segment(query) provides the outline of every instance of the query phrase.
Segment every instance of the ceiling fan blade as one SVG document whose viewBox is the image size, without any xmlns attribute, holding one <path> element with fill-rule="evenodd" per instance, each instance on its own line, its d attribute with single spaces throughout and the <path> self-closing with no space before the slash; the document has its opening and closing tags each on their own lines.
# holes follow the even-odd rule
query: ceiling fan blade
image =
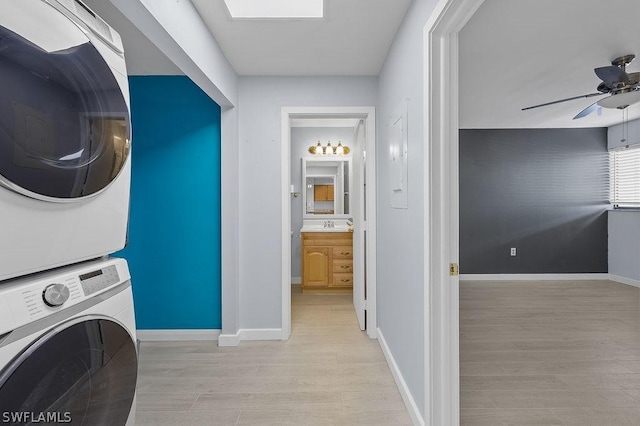
<svg viewBox="0 0 640 426">
<path fill-rule="evenodd" d="M 640 83 L 640 72 L 635 72 L 633 73 L 628 73 L 629 84 L 632 85 L 636 85 Z"/>
<path fill-rule="evenodd" d="M 595 96 L 600 96 L 606 94 L 606 93 L 597 92 L 595 93 L 591 93 L 589 94 L 572 97 L 545 103 L 524 108 L 522 108 L 523 111 L 526 110 L 537 108 L 541 107 L 555 104 L 569 101 L 578 99 L 587 98 Z"/>
<path fill-rule="evenodd" d="M 599 109 L 601 109 L 600 105 L 596 102 L 584 109 L 573 118 L 574 120 L 580 118 L 584 117 Z"/>
<path fill-rule="evenodd" d="M 595 74 L 605 83 L 610 86 L 614 86 L 618 83 L 629 83 L 629 78 L 626 72 L 619 67 L 611 65 L 613 66 L 598 67 L 594 69 Z"/>
</svg>

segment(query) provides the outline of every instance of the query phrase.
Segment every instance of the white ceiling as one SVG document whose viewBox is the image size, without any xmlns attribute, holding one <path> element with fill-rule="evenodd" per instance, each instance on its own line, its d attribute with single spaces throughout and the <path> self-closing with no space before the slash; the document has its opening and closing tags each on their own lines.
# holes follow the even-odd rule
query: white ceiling
<svg viewBox="0 0 640 426">
<path fill-rule="evenodd" d="M 603 109 L 601 115 L 594 113 L 582 119 L 572 120 L 573 116 L 599 98 L 582 99 L 522 112 L 522 107 L 594 92 L 600 81 L 593 72 L 594 68 L 607 65 L 616 56 L 634 52 L 639 57 L 628 68 L 629 72 L 640 71 L 640 0 L 608 0 L 605 7 L 601 0 L 486 0 L 460 34 L 460 123 L 462 128 L 539 128 L 562 127 L 605 127 L 622 122 L 622 111 Z M 325 0 L 325 18 L 318 20 L 231 20 L 223 0 L 192 0 L 232 65 L 240 75 L 378 75 L 388 50 L 412 0 Z M 84 0 L 87 4 L 121 34 L 125 45 L 129 75 L 174 75 L 183 73 L 107 0 Z M 640 104 L 627 108 L 629 120 L 640 118 Z"/>
<path fill-rule="evenodd" d="M 324 75 L 360 75 L 377 76 L 380 70 L 390 46 L 412 0 L 325 0 L 325 13 L 323 19 L 293 20 L 232 20 L 223 0 L 192 0 L 229 61 L 239 75 L 319 76 Z"/>
<path fill-rule="evenodd" d="M 600 98 L 583 99 L 521 112 L 521 108 L 559 99 L 595 92 L 600 81 L 593 72 L 594 68 L 608 65 L 614 57 L 632 53 L 639 57 L 627 68 L 628 72 L 640 71 L 640 0 L 486 0 L 460 33 L 460 124 L 462 128 L 540 128 L 563 127 L 604 127 L 622 122 L 622 111 L 603 108 L 601 117 L 594 113 L 582 119 L 571 120 L 578 112 Z M 640 103 L 628 108 L 629 120 L 640 117 Z"/>
<path fill-rule="evenodd" d="M 129 75 L 183 75 L 182 71 L 171 61 L 140 31 L 109 1 L 101 0 L 82 0 L 88 6 L 119 33 L 122 38 L 125 50 L 125 54 L 127 61 L 127 70 Z"/>
</svg>

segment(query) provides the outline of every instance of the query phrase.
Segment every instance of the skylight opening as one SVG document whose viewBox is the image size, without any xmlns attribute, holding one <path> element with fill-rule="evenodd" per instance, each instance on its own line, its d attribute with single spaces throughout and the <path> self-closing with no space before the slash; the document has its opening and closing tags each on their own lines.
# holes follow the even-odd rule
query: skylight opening
<svg viewBox="0 0 640 426">
<path fill-rule="evenodd" d="M 317 19 L 323 17 L 324 7 L 324 0 L 224 0 L 232 18 L 237 19 Z"/>
</svg>

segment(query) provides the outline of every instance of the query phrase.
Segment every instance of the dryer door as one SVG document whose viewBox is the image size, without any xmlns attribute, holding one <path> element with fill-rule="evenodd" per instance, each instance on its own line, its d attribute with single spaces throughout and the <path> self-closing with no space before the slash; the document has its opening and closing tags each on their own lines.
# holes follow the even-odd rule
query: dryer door
<svg viewBox="0 0 640 426">
<path fill-rule="evenodd" d="M 88 31 L 42 0 L 22 0 L 4 3 L 0 19 L 0 79 L 2 86 L 0 93 L 0 184 L 30 197 L 50 201 L 70 201 L 96 194 L 107 187 L 118 175 L 128 156 L 130 145 L 130 121 L 127 103 L 110 67 L 88 38 Z"/>
<path fill-rule="evenodd" d="M 11 361 L 0 373 L 0 404 L 3 421 L 9 424 L 54 423 L 67 423 L 91 425 L 123 425 L 127 422 L 134 398 L 137 376 L 137 355 L 135 345 L 128 332 L 118 323 L 105 318 L 93 317 L 82 317 L 59 326 L 39 338 Z"/>
</svg>

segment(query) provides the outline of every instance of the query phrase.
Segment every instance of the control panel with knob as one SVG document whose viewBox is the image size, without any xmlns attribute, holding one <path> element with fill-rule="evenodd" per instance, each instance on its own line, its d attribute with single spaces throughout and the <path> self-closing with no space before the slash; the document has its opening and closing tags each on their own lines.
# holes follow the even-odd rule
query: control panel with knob
<svg viewBox="0 0 640 426">
<path fill-rule="evenodd" d="M 44 289 L 42 297 L 45 304 L 51 307 L 56 307 L 60 306 L 66 302 L 69 298 L 70 293 L 68 287 L 62 284 L 50 284 Z"/>
</svg>

